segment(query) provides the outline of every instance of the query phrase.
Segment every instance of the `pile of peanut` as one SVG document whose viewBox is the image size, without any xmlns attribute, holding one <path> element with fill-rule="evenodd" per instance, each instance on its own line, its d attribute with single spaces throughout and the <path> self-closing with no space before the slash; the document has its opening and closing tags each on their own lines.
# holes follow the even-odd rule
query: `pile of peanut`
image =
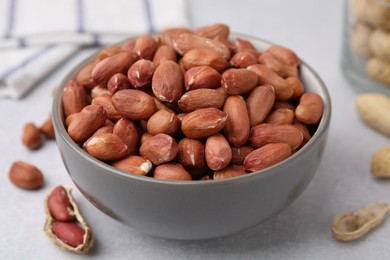
<svg viewBox="0 0 390 260">
<path fill-rule="evenodd" d="M 49 192 L 44 202 L 46 218 L 44 230 L 50 240 L 56 245 L 63 249 L 69 250 L 76 253 L 86 253 L 90 251 L 94 244 L 94 240 L 91 229 L 79 210 L 75 200 L 71 194 L 71 189 L 59 186 Z M 44 185 L 45 180 L 44 175 L 41 170 L 31 163 L 23 161 L 15 161 L 11 166 L 8 173 L 10 181 L 17 187 L 27 190 L 36 190 L 41 189 Z M 34 122 L 28 122 L 24 125 L 22 135 L 22 142 L 24 146 L 31 150 L 35 150 L 40 149 L 45 141 L 54 140 L 55 136 L 51 114 L 48 119 L 38 128 Z"/>
<path fill-rule="evenodd" d="M 366 73 L 373 79 L 382 82 L 386 84 L 390 84 L 390 0 L 349 0 L 349 5 L 354 22 L 351 27 L 350 39 L 351 47 L 357 55 L 367 58 L 366 69 Z"/>
<path fill-rule="evenodd" d="M 240 38 L 230 41 L 229 36 L 229 27 L 223 24 L 214 24 L 193 30 L 182 28 L 169 28 L 157 36 L 145 35 L 102 50 L 93 61 L 83 67 L 74 78 L 67 83 L 62 94 L 62 101 L 66 127 L 70 137 L 92 156 L 126 172 L 162 179 L 177 180 L 203 180 L 228 178 L 264 169 L 283 160 L 302 147 L 310 138 L 322 116 L 324 103 L 318 94 L 304 91 L 304 87 L 299 77 L 299 59 L 292 50 L 275 44 L 263 52 L 258 51 L 250 41 Z"/>
</svg>

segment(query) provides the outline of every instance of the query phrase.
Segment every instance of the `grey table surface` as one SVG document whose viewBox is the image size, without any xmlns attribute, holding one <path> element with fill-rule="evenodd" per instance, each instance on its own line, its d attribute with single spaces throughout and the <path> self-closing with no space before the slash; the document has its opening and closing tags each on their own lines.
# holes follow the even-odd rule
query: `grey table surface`
<svg viewBox="0 0 390 260">
<path fill-rule="evenodd" d="M 389 259 L 390 253 L 388 238 L 390 234 L 390 221 L 386 221 L 377 229 L 362 239 L 346 243 L 333 240 L 330 230 L 333 217 L 343 211 L 358 209 L 373 201 L 390 202 L 390 182 L 373 179 L 370 174 L 370 162 L 372 154 L 378 149 L 389 144 L 389 139 L 365 126 L 359 119 L 355 111 L 354 102 L 357 94 L 352 86 L 343 77 L 340 66 L 343 14 L 343 1 L 299 0 L 275 0 L 271 1 L 257 0 L 224 1 L 192 0 L 188 2 L 188 11 L 193 27 L 219 22 L 231 25 L 231 30 L 263 38 L 292 48 L 319 73 L 329 89 L 333 104 L 333 113 L 328 142 L 322 162 L 316 175 L 304 193 L 290 206 L 278 215 L 254 228 L 231 236 L 203 241 L 178 241 L 151 237 L 117 223 L 96 209 L 75 189 L 73 193 L 83 213 L 93 229 L 98 243 L 93 252 L 85 256 L 80 256 L 61 250 L 50 243 L 42 231 L 44 222 L 43 196 L 56 185 L 71 183 L 54 142 L 46 142 L 40 151 L 30 152 L 21 145 L 21 133 L 24 122 L 31 121 L 39 124 L 45 120 L 51 108 L 51 91 L 69 69 L 94 50 L 84 50 L 73 57 L 46 79 L 23 100 L 0 100 L 0 117 L 2 121 L 0 128 L 0 259 L 7 259 L 177 259 Z M 26 160 L 38 166 L 46 176 L 45 188 L 34 192 L 17 189 L 8 180 L 8 169 L 15 160 Z"/>
</svg>

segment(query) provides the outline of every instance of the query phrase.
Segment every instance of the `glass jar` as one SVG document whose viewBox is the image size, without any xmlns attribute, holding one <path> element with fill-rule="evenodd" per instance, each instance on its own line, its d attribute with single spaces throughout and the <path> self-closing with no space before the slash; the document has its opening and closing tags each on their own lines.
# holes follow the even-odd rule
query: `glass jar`
<svg viewBox="0 0 390 260">
<path fill-rule="evenodd" d="M 345 16 L 343 36 L 342 67 L 345 76 L 358 91 L 368 91 L 384 93 L 390 95 L 390 0 L 345 0 Z"/>
</svg>

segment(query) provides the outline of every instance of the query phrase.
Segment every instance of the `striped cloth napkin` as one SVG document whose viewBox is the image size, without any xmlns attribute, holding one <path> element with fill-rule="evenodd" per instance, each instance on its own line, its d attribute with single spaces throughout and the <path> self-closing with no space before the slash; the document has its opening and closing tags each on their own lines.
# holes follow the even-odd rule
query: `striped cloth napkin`
<svg viewBox="0 0 390 260">
<path fill-rule="evenodd" d="M 83 47 L 111 44 L 137 34 L 158 32 L 167 27 L 180 26 L 188 26 L 188 21 L 185 0 L 179 0 L 42 0 L 0 0 L 0 97 L 21 98 L 41 80 L 68 58 Z"/>
</svg>

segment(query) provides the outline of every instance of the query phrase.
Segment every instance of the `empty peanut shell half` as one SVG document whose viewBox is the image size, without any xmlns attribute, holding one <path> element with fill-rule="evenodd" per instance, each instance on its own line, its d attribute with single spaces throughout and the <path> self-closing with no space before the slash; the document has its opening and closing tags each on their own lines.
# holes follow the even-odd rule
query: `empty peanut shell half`
<svg viewBox="0 0 390 260">
<path fill-rule="evenodd" d="M 88 224 L 81 214 L 75 201 L 71 194 L 71 189 L 63 186 L 58 186 L 47 195 L 44 202 L 46 217 L 44 228 L 45 233 L 52 242 L 59 247 L 76 253 L 86 253 L 90 251 L 94 245 L 94 241 L 91 230 Z M 73 218 L 69 218 L 69 220 L 59 220 L 54 217 L 59 215 L 55 214 L 64 210 L 64 209 L 70 213 L 68 214 L 75 217 Z"/>
<path fill-rule="evenodd" d="M 390 208 L 388 204 L 380 202 L 376 202 L 370 204 L 361 210 L 342 213 L 334 218 L 332 226 L 332 231 L 334 238 L 344 241 L 348 241 L 360 238 L 361 237 L 380 224 L 384 219 L 386 215 Z"/>
</svg>

